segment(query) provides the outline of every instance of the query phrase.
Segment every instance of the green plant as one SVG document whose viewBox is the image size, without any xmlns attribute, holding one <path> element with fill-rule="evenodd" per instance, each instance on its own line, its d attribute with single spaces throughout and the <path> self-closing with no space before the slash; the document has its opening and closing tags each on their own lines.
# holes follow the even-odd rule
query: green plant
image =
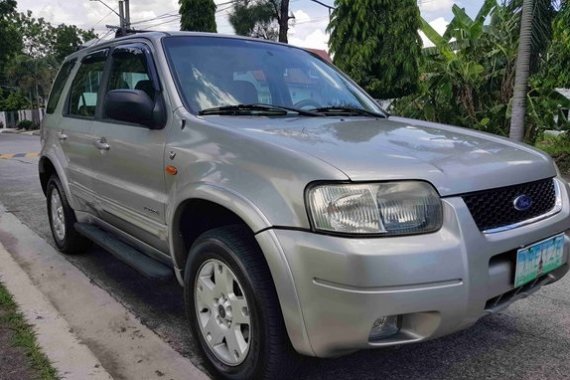
<svg viewBox="0 0 570 380">
<path fill-rule="evenodd" d="M 550 81 L 553 87 L 570 87 L 570 70 L 568 70 L 568 64 L 570 61 L 570 2 L 564 2 L 560 11 L 553 22 L 553 37 L 547 53 L 544 58 L 541 75 L 546 79 Z"/>
<path fill-rule="evenodd" d="M 16 16 L 17 12 L 16 8 L 17 4 L 15 0 L 0 0 L 0 79 L 0 83 L 4 82 L 5 77 L 4 73 L 5 65 L 8 60 L 22 49 L 22 34 L 20 28 L 11 20 Z"/>
<path fill-rule="evenodd" d="M 525 140 L 531 143 L 535 142 L 542 135 L 545 130 L 553 130 L 570 131 L 570 122 L 563 110 L 570 108 L 570 100 L 558 93 L 554 88 L 552 82 L 544 78 L 540 75 L 535 75 L 530 78 L 530 89 L 527 96 L 527 112 L 525 134 Z M 566 136 L 570 136 L 567 132 Z M 570 141 L 570 137 L 566 138 Z"/>
<path fill-rule="evenodd" d="M 419 9 L 415 0 L 337 0 L 328 30 L 331 34 L 329 43 L 331 51 L 334 55 L 334 63 L 348 74 L 376 98 L 385 99 L 400 97 L 413 93 L 418 89 L 422 42 L 418 32 L 421 20 Z"/>
<path fill-rule="evenodd" d="M 277 40 L 279 36 L 278 14 L 273 2 L 268 0 L 239 0 L 234 3 L 233 11 L 228 18 L 235 31 L 239 35 L 266 39 L 269 40 Z"/>
<path fill-rule="evenodd" d="M 0 111 L 16 111 L 30 108 L 30 103 L 28 99 L 19 91 L 11 92 L 4 98 L 0 97 Z"/>
<path fill-rule="evenodd" d="M 442 37 L 426 21 L 422 21 L 422 30 L 435 46 L 423 50 L 425 57 L 422 68 L 423 73 L 419 91 L 414 94 L 396 101 L 393 105 L 396 114 L 477 129 L 505 136 L 509 135 L 513 109 L 513 95 L 521 22 L 521 0 L 497 3 L 497 0 L 486 0 L 475 18 L 469 17 L 464 10 L 455 5 L 452 9 L 454 17 Z M 569 107 L 568 101 L 554 90 L 566 82 L 570 52 L 570 41 L 568 31 L 570 16 L 569 5 L 565 3 L 554 22 L 553 42 L 550 47 L 550 53 L 546 54 L 552 29 L 547 27 L 555 13 L 549 0 L 535 0 L 534 17 L 531 40 L 532 45 L 527 55 L 531 75 L 526 93 L 526 106 L 524 140 L 532 144 L 545 129 L 566 129 L 560 109 Z"/>
<path fill-rule="evenodd" d="M 557 137 L 545 137 L 536 143 L 536 147 L 544 151 L 553 157 L 558 166 L 561 173 L 566 175 L 570 175 L 570 139 L 567 134 Z"/>
<path fill-rule="evenodd" d="M 422 21 L 422 30 L 435 47 L 424 49 L 421 83 L 419 91 L 394 103 L 394 112 L 406 116 L 477 129 L 505 136 L 508 131 L 510 113 L 509 102 L 512 96 L 512 89 L 518 32 L 518 22 L 515 14 L 504 6 L 497 5 L 496 0 L 486 0 L 475 18 L 469 17 L 464 10 L 455 5 L 452 9 L 454 16 L 443 36 L 439 35 L 426 21 Z M 489 18 L 491 23 L 485 23 Z"/>
<path fill-rule="evenodd" d="M 27 120 L 20 120 L 17 124 L 17 129 L 22 129 L 29 130 L 34 129 L 34 125 L 33 121 Z"/>
<path fill-rule="evenodd" d="M 58 373 L 52 366 L 49 360 L 41 350 L 37 343 L 35 334 L 30 325 L 27 324 L 23 316 L 18 310 L 17 305 L 2 284 L 0 284 L 0 329 L 10 331 L 13 335 L 11 343 L 12 346 L 22 348 L 29 360 L 30 366 L 38 371 L 38 378 L 44 380 L 54 380 L 58 379 Z"/>
<path fill-rule="evenodd" d="M 181 30 L 186 31 L 212 32 L 216 33 L 217 29 L 215 17 L 216 5 L 213 0 L 179 0 L 180 8 L 179 12 L 181 16 Z"/>
</svg>

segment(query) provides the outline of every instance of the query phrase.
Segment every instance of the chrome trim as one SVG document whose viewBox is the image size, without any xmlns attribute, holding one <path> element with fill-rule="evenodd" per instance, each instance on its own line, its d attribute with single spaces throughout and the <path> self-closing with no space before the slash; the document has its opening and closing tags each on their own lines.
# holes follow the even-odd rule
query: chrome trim
<svg viewBox="0 0 570 380">
<path fill-rule="evenodd" d="M 315 285 L 339 291 L 351 293 L 370 294 L 382 294 L 397 293 L 415 291 L 420 291 L 433 290 L 459 286 L 462 286 L 464 283 L 462 279 L 454 279 L 443 281 L 396 286 L 374 287 L 363 287 L 346 285 L 317 278 L 313 278 L 313 282 Z"/>
<path fill-rule="evenodd" d="M 556 200 L 554 207 L 550 211 L 546 213 L 533 218 L 509 225 L 499 227 L 485 230 L 482 232 L 485 234 L 493 234 L 507 231 L 537 222 L 544 219 L 548 218 L 558 213 L 562 210 L 562 201 L 561 196 L 560 183 L 557 178 L 552 178 L 555 190 Z"/>
</svg>

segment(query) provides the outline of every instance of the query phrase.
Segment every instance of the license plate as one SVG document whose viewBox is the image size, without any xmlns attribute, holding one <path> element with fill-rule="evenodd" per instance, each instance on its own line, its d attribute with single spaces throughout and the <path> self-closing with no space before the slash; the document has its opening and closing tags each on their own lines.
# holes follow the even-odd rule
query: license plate
<svg viewBox="0 0 570 380">
<path fill-rule="evenodd" d="M 518 250 L 517 255 L 515 278 L 514 287 L 518 287 L 533 281 L 537 278 L 561 266 L 563 263 L 564 234 L 562 234 L 548 239 Z"/>
</svg>

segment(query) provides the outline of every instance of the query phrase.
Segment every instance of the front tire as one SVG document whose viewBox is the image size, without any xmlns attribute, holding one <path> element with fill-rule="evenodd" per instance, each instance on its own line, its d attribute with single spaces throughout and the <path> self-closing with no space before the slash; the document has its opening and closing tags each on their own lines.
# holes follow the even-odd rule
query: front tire
<svg viewBox="0 0 570 380">
<path fill-rule="evenodd" d="M 217 374 L 226 379 L 270 379 L 291 378 L 296 362 L 296 356 L 288 338 L 272 278 L 262 253 L 249 229 L 244 226 L 228 226 L 208 231 L 199 237 L 191 248 L 185 271 L 185 303 L 193 335 L 209 365 Z"/>
<path fill-rule="evenodd" d="M 69 254 L 74 254 L 84 252 L 90 245 L 90 241 L 78 233 L 75 229 L 76 218 L 73 210 L 69 204 L 59 178 L 53 174 L 48 181 L 46 194 L 47 202 L 48 217 L 53 238 L 57 247 L 62 253 Z"/>
</svg>

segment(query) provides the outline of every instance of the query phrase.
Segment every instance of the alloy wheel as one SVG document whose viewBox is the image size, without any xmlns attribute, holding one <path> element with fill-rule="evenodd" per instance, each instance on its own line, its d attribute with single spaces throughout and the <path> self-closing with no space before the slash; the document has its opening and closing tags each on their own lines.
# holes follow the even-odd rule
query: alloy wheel
<svg viewBox="0 0 570 380">
<path fill-rule="evenodd" d="M 50 205 L 51 211 L 51 217 L 52 227 L 55 234 L 59 241 L 63 241 L 65 237 L 66 230 L 65 223 L 65 217 L 64 210 L 60 195 L 58 189 L 54 189 L 51 193 Z"/>
<path fill-rule="evenodd" d="M 209 348 L 218 359 L 228 366 L 236 366 L 242 363 L 246 358 L 250 347 L 252 326 L 250 316 L 248 303 L 242 286 L 233 271 L 221 260 L 211 259 L 203 263 L 198 272 L 194 287 L 195 308 L 201 333 Z"/>
</svg>

